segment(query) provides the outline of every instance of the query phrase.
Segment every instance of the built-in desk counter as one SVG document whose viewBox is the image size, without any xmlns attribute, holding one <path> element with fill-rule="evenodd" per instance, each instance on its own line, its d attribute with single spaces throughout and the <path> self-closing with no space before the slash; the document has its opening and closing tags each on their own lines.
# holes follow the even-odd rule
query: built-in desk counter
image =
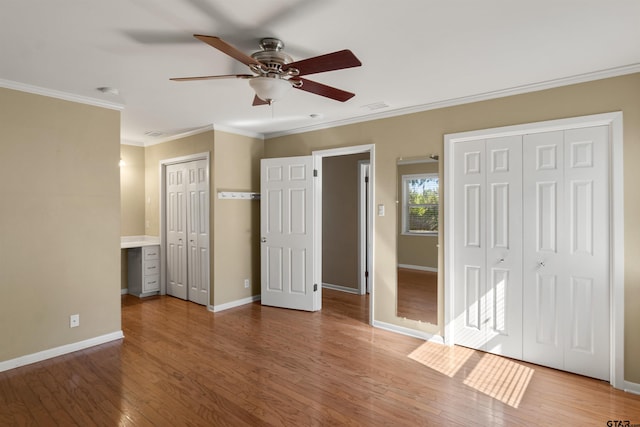
<svg viewBox="0 0 640 427">
<path fill-rule="evenodd" d="M 121 238 L 121 249 L 127 249 L 128 275 L 128 293 L 140 297 L 144 297 L 158 294 L 160 290 L 160 238 L 152 236 L 125 236 Z"/>
</svg>

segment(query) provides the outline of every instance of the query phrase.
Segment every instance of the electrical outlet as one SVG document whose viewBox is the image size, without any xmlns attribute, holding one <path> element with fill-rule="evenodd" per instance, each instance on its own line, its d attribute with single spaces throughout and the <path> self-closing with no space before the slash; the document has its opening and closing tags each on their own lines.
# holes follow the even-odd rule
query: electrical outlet
<svg viewBox="0 0 640 427">
<path fill-rule="evenodd" d="M 248 279 L 244 279 L 244 286 L 245 288 L 249 288 L 250 286 L 250 280 Z"/>
<path fill-rule="evenodd" d="M 79 314 L 75 314 L 70 316 L 70 328 L 78 327 L 79 325 Z"/>
</svg>

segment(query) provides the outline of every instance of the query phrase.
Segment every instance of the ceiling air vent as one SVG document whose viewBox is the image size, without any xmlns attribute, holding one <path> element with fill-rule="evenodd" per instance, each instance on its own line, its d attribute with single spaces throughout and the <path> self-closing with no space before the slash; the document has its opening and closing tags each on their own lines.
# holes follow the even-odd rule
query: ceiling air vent
<svg viewBox="0 0 640 427">
<path fill-rule="evenodd" d="M 382 101 L 378 101 L 380 102 L 375 102 L 370 104 L 364 105 L 360 108 L 365 108 L 371 111 L 373 111 L 389 107 L 389 105 Z"/>
<path fill-rule="evenodd" d="M 164 135 L 164 133 L 159 131 L 148 131 L 144 133 L 146 134 L 144 135 L 152 137 L 158 137 Z"/>
</svg>

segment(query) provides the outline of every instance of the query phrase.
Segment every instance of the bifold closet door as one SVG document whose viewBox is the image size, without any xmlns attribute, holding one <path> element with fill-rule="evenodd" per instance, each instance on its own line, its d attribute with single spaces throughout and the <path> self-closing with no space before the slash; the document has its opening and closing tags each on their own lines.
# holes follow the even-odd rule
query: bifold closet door
<svg viewBox="0 0 640 427">
<path fill-rule="evenodd" d="M 522 168 L 522 136 L 512 136 L 465 142 L 456 144 L 454 153 L 456 190 L 455 195 L 455 236 L 456 258 L 454 262 L 455 288 L 455 337 L 458 344 L 514 358 L 522 358 L 522 273 L 521 269 L 522 255 Z"/>
<path fill-rule="evenodd" d="M 175 164 L 166 166 L 166 251 L 167 261 L 166 266 L 167 294 L 182 299 L 187 299 L 187 247 L 186 212 L 187 208 L 186 199 L 186 181 L 187 169 L 185 164 Z"/>
<path fill-rule="evenodd" d="M 186 226 L 187 232 L 187 258 L 188 266 L 187 271 L 188 293 L 188 300 L 206 306 L 209 302 L 208 294 L 209 274 L 209 232 L 208 227 L 209 203 L 207 165 L 207 160 L 199 160 L 187 163 L 187 180 L 186 184 L 187 196 L 187 222 Z"/>
<path fill-rule="evenodd" d="M 170 165 L 166 166 L 166 192 L 167 278 L 167 294 L 204 305 L 209 303 L 208 291 L 209 283 L 209 232 L 208 228 L 209 204 L 207 165 L 206 159 Z"/>
<path fill-rule="evenodd" d="M 523 143 L 524 238 L 523 359 L 532 362 L 605 380 L 609 379 L 610 320 L 609 309 L 609 241 L 608 126 L 602 126 L 562 131 L 525 135 Z"/>
</svg>

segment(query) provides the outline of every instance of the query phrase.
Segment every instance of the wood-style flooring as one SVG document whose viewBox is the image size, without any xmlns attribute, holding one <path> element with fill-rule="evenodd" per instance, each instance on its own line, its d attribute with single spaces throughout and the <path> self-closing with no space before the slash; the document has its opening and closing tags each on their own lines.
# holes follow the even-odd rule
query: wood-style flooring
<svg viewBox="0 0 640 427">
<path fill-rule="evenodd" d="M 155 297 L 143 300 L 124 295 L 122 313 L 125 339 L 24 367 L 0 373 L 0 426 L 193 426 L 242 425 L 303 426 L 337 425 L 341 426 L 500 425 L 583 425 L 606 426 L 609 420 L 629 420 L 630 424 L 640 423 L 640 396 L 617 391 L 604 382 L 457 347 L 449 348 L 368 326 L 367 297 L 324 289 L 323 311 L 311 313 L 272 308 L 255 303 L 213 314 L 200 306 L 169 297 Z"/>
<path fill-rule="evenodd" d="M 438 321 L 437 304 L 438 299 L 437 286 L 437 272 L 433 272 L 402 268 L 398 268 L 397 277 L 397 316 L 403 318 L 411 319 L 431 323 L 435 325 Z"/>
</svg>

